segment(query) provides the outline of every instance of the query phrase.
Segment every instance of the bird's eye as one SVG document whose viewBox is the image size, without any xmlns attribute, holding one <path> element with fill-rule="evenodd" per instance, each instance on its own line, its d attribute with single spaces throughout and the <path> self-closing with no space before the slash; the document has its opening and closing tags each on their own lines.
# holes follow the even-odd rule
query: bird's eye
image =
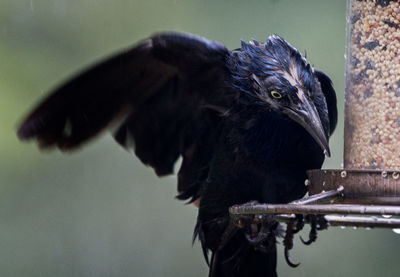
<svg viewBox="0 0 400 277">
<path fill-rule="evenodd" d="M 282 98 L 282 94 L 277 91 L 273 90 L 270 92 L 270 93 L 272 97 L 278 99 Z"/>
</svg>

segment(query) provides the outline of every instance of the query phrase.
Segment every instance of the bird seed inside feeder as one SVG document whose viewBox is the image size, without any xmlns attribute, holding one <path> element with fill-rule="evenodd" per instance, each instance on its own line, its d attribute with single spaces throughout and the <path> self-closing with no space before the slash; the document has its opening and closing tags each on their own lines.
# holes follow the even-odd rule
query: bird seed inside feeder
<svg viewBox="0 0 400 277">
<path fill-rule="evenodd" d="M 347 52 L 345 126 L 345 143 L 344 156 L 345 168 L 352 169 L 400 169 L 400 5 L 400 1 L 378 0 L 357 1 L 353 0 L 349 2 L 348 23 L 348 47 Z"/>
</svg>

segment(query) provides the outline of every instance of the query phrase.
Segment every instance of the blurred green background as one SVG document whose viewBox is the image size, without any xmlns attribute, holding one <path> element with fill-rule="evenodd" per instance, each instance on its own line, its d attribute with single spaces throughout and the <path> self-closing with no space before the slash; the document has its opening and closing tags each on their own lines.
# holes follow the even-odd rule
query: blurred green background
<svg viewBox="0 0 400 277">
<path fill-rule="evenodd" d="M 21 144 L 15 136 L 16 125 L 33 105 L 50 89 L 66 78 L 102 57 L 123 48 L 160 30 L 177 30 L 195 33 L 222 42 L 232 49 L 239 46 L 239 39 L 252 39 L 263 40 L 273 32 L 281 35 L 303 52 L 307 50 L 308 58 L 313 65 L 331 76 L 338 94 L 340 113 L 340 122 L 331 142 L 333 157 L 326 162 L 325 167 L 339 168 L 342 160 L 345 30 L 346 1 L 318 0 L 267 0 L 231 1 L 135 0 L 1 0 L 0 5 L 0 276 L 206 276 L 207 268 L 203 260 L 199 245 L 191 246 L 191 238 L 197 210 L 174 199 L 176 191 L 174 177 L 158 178 L 131 154 L 124 152 L 107 134 L 80 151 L 69 154 L 39 152 L 34 144 Z M 279 268 L 280 276 L 399 276 L 400 266 L 397 256 L 400 236 L 386 230 L 343 230 L 333 228 L 320 234 L 318 242 L 310 247 L 302 246 L 297 238 L 292 252 L 293 260 L 303 263 L 296 269 L 291 269 L 285 263 L 280 245 Z"/>
</svg>

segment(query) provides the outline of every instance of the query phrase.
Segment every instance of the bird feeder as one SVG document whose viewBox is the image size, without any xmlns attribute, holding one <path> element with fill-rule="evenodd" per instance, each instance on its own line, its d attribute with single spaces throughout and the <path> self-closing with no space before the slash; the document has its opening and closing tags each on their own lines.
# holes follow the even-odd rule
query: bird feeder
<svg viewBox="0 0 400 277">
<path fill-rule="evenodd" d="M 346 226 L 376 228 L 390 228 L 399 233 L 400 225 L 400 184 L 400 2 L 387 0 L 349 0 L 347 14 L 346 92 L 344 139 L 344 168 L 329 170 L 311 170 L 307 173 L 309 178 L 305 183 L 308 188 L 309 197 L 286 204 L 273 205 L 267 204 L 248 204 L 235 206 L 230 209 L 231 217 L 235 225 L 252 217 L 253 222 L 274 218 L 275 220 L 288 223 L 287 234 L 293 226 L 293 222 L 300 214 L 309 223 L 322 229 L 328 226 Z M 292 247 L 292 243 L 285 243 L 284 239 L 285 252 Z M 314 220 L 310 220 L 310 215 L 314 215 Z M 310 233 L 310 241 L 315 239 Z"/>
<path fill-rule="evenodd" d="M 343 195 L 337 202 L 355 204 L 400 205 L 400 37 L 400 1 L 378 0 L 359 1 L 350 0 L 348 4 L 347 29 L 346 78 L 345 124 L 344 135 L 344 170 L 313 170 L 308 173 L 310 181 L 309 193 L 314 194 L 344 186 Z"/>
</svg>

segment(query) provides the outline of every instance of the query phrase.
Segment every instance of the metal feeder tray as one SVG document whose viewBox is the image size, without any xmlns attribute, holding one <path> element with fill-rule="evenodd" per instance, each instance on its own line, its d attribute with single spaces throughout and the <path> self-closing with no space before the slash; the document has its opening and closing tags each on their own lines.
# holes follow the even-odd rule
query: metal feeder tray
<svg viewBox="0 0 400 277">
<path fill-rule="evenodd" d="M 308 189 L 309 196 L 286 204 L 263 204 L 252 202 L 233 206 L 229 209 L 232 225 L 240 229 L 256 226 L 260 224 L 270 224 L 274 222 L 282 222 L 287 224 L 286 233 L 284 240 L 285 252 L 285 257 L 288 264 L 293 267 L 299 266 L 290 261 L 288 252 L 293 246 L 293 236 L 307 224 L 311 224 L 310 238 L 307 242 L 301 239 L 307 246 L 317 239 L 317 230 L 326 229 L 330 226 L 342 226 L 370 228 L 388 228 L 396 230 L 400 227 L 400 172 L 391 170 L 386 171 L 372 170 L 352 170 L 342 169 L 340 170 L 311 170 L 307 172 L 309 179 L 304 182 Z"/>
</svg>

